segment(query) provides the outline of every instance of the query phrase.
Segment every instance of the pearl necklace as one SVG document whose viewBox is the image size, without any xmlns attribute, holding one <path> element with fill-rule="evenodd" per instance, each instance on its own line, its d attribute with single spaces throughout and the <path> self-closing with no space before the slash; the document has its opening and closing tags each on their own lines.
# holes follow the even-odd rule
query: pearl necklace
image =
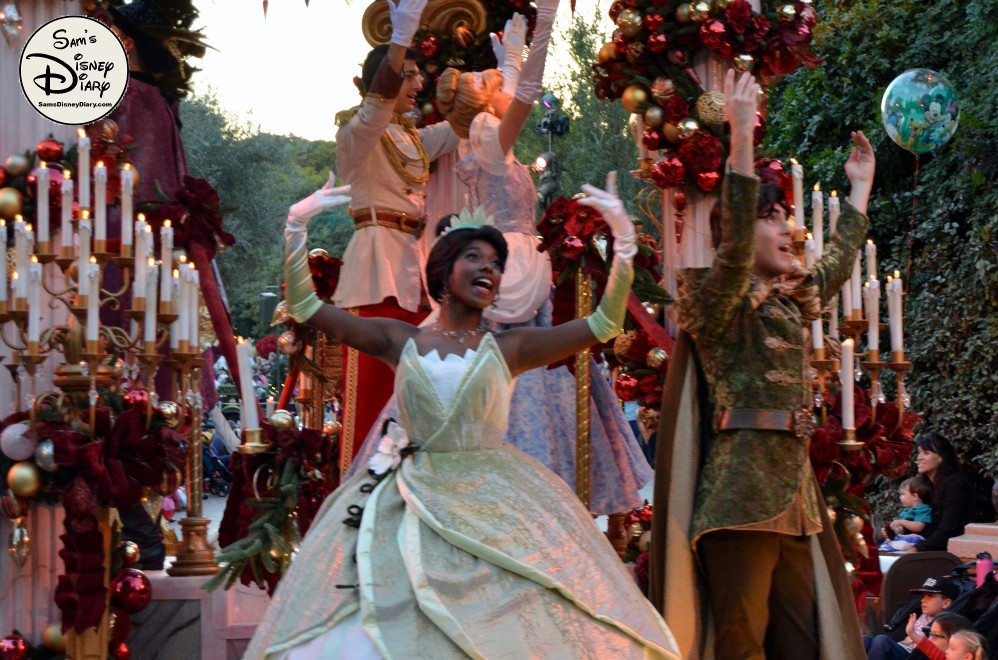
<svg viewBox="0 0 998 660">
<path fill-rule="evenodd" d="M 480 323 L 479 326 L 470 330 L 461 331 L 444 329 L 438 322 L 434 322 L 429 328 L 439 333 L 445 337 L 456 339 L 460 345 L 465 344 L 466 340 L 479 334 L 484 334 L 487 330 L 483 323 Z"/>
</svg>

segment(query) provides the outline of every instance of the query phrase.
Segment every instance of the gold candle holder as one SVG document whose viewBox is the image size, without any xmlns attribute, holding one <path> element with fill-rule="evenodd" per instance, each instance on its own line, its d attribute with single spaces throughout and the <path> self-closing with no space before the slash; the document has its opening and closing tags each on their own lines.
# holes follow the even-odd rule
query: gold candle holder
<svg viewBox="0 0 998 660">
<path fill-rule="evenodd" d="M 650 158 L 638 158 L 638 168 L 630 171 L 631 175 L 636 178 L 644 180 L 651 178 L 651 168 L 654 160 Z"/>
<path fill-rule="evenodd" d="M 881 392 L 880 375 L 886 363 L 880 361 L 879 355 L 876 351 L 870 350 L 866 353 L 867 359 L 860 362 L 860 366 L 867 370 L 870 374 L 871 380 L 870 390 L 871 394 L 871 422 L 875 422 L 877 413 L 878 398 Z"/>
<path fill-rule="evenodd" d="M 266 453 L 273 449 L 272 445 L 264 438 L 261 429 L 245 429 L 242 431 L 243 439 L 243 443 L 237 448 L 241 453 L 250 455 Z"/>
<path fill-rule="evenodd" d="M 127 312 L 127 316 L 131 319 L 140 322 L 144 320 L 146 301 L 145 297 L 133 297 L 131 303 L 131 308 Z"/>
<path fill-rule="evenodd" d="M 904 350 L 895 350 L 891 352 L 891 363 L 904 363 L 911 364 L 906 362 Z"/>
<path fill-rule="evenodd" d="M 36 243 L 35 257 L 37 258 L 38 262 L 43 264 L 51 262 L 56 259 L 55 253 L 54 255 L 51 241 L 47 241 L 43 242 Z"/>
<path fill-rule="evenodd" d="M 838 444 L 843 450 L 852 451 L 857 451 L 863 448 L 864 444 L 856 441 L 856 429 L 843 429 L 843 439 Z"/>
<path fill-rule="evenodd" d="M 10 315 L 8 311 L 8 304 L 7 300 L 2 300 L 0 303 L 0 324 L 5 323 L 10 320 Z"/>
<path fill-rule="evenodd" d="M 96 260 L 102 266 L 110 260 L 118 256 L 108 251 L 107 240 L 94 240 L 94 248 L 91 254 Z"/>
</svg>

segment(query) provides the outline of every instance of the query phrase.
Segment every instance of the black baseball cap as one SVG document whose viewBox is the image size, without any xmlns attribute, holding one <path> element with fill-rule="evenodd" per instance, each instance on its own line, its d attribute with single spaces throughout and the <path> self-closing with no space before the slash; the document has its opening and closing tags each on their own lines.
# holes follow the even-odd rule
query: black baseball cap
<svg viewBox="0 0 998 660">
<path fill-rule="evenodd" d="M 956 599 L 961 593 L 960 587 L 954 582 L 944 577 L 931 577 L 926 579 L 921 588 L 915 589 L 910 589 L 911 593 L 934 594 L 941 594 L 945 598 L 952 600 Z"/>
</svg>

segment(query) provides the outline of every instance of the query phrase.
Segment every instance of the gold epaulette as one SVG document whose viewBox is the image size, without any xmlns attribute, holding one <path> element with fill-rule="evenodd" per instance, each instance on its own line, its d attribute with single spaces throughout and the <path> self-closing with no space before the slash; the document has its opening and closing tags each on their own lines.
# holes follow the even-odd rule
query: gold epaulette
<svg viewBox="0 0 998 660">
<path fill-rule="evenodd" d="M 362 105 L 358 105 L 351 108 L 337 112 L 335 116 L 335 125 L 338 127 L 344 125 L 358 112 Z"/>
</svg>

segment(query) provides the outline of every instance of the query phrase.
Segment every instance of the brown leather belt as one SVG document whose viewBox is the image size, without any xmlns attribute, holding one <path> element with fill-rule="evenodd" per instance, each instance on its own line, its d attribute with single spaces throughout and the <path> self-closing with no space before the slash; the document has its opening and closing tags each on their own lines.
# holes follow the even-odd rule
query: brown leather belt
<svg viewBox="0 0 998 660">
<path fill-rule="evenodd" d="M 761 409 L 732 409 L 716 412 L 713 420 L 715 430 L 719 431 L 742 430 L 746 429 L 790 432 L 801 438 L 810 437 L 814 427 L 812 412 L 804 407 L 793 411 Z"/>
<path fill-rule="evenodd" d="M 415 216 L 410 214 L 380 209 L 375 209 L 372 214 L 372 209 L 350 210 L 355 229 L 377 225 L 410 234 L 418 238 L 422 235 L 426 222 L 426 216 Z"/>
</svg>

